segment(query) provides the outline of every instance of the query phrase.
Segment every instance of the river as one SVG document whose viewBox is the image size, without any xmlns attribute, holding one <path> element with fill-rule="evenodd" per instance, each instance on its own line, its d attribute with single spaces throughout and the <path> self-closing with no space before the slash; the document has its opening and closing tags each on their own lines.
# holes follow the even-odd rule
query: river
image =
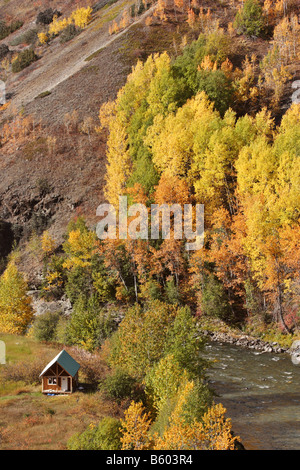
<svg viewBox="0 0 300 470">
<path fill-rule="evenodd" d="M 262 353 L 228 344 L 211 342 L 206 345 L 206 356 L 211 360 L 215 361 L 209 370 L 208 377 L 210 386 L 217 392 L 218 396 L 215 401 L 223 404 L 227 410 L 227 416 L 231 418 L 234 434 L 239 435 L 244 446 L 248 450 L 300 450 L 300 365 L 294 365 L 289 354 L 282 354 Z"/>
</svg>

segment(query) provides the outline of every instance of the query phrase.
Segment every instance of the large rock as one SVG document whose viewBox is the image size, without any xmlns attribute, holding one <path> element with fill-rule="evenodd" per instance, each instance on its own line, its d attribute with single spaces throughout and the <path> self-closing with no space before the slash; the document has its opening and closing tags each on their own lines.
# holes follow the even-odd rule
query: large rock
<svg viewBox="0 0 300 470">
<path fill-rule="evenodd" d="M 297 340 L 293 342 L 291 347 L 290 350 L 291 352 L 298 353 L 300 354 L 300 340 Z"/>
<path fill-rule="evenodd" d="M 294 365 L 300 365 L 300 340 L 297 340 L 293 342 L 291 347 L 289 351 L 291 355 L 291 359 Z"/>
<path fill-rule="evenodd" d="M 70 315 L 72 312 L 72 307 L 71 303 L 68 298 L 63 298 L 59 300 L 55 301 L 47 301 L 40 299 L 38 291 L 29 291 L 28 294 L 32 299 L 32 304 L 34 315 L 38 316 L 48 312 L 60 312 L 66 315 Z"/>
</svg>

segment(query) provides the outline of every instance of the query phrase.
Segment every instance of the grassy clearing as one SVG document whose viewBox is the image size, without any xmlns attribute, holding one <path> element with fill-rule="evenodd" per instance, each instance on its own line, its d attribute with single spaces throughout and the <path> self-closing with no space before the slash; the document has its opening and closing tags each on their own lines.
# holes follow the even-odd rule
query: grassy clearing
<svg viewBox="0 0 300 470">
<path fill-rule="evenodd" d="M 84 390 L 76 392 L 72 395 L 49 397 L 41 394 L 41 384 L 32 383 L 28 384 L 22 381 L 3 380 L 4 374 L 4 368 L 23 362 L 33 361 L 37 358 L 43 358 L 44 366 L 62 349 L 63 345 L 40 343 L 33 338 L 22 337 L 10 335 L 0 335 L 0 339 L 6 343 L 7 357 L 7 365 L 0 365 L 0 449 L 48 450 L 65 449 L 69 438 L 76 432 L 81 432 L 90 424 L 96 424 L 104 417 L 109 416 L 120 417 L 121 410 L 116 404 L 104 398 L 101 392 L 86 383 L 86 378 L 83 372 L 79 375 L 80 382 L 84 384 Z"/>
<path fill-rule="evenodd" d="M 125 1 L 115 4 L 117 5 L 112 6 L 114 2 L 110 2 L 102 9 L 98 19 L 96 19 L 93 23 L 93 31 L 96 31 L 100 29 L 106 24 L 116 19 L 125 7 L 129 8 L 130 6 L 134 4 L 134 2 L 132 1 L 125 0 Z"/>
<path fill-rule="evenodd" d="M 82 431 L 90 424 L 98 423 L 101 418 L 112 414 L 112 407 L 102 399 L 102 395 L 98 392 L 91 394 L 85 394 L 77 392 L 70 396 L 61 396 L 53 397 L 43 396 L 40 391 L 35 393 L 29 393 L 16 396 L 7 396 L 0 401 L 0 432 L 2 437 L 0 447 L 1 450 L 10 449 L 53 449 L 65 449 L 68 440 L 75 432 Z"/>
<path fill-rule="evenodd" d="M 36 339 L 27 337 L 4 334 L 0 334 L 0 340 L 4 341 L 6 345 L 6 360 L 7 364 L 30 359 L 34 359 L 37 355 L 41 355 L 46 354 L 46 357 L 50 355 L 56 351 L 59 352 L 59 348 L 57 347 L 46 345 L 38 342 Z"/>
</svg>

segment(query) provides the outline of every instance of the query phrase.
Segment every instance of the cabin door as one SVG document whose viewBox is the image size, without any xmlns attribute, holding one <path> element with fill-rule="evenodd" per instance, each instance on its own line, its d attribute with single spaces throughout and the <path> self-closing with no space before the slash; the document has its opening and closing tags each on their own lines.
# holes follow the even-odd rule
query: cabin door
<svg viewBox="0 0 300 470">
<path fill-rule="evenodd" d="M 61 377 L 61 387 L 62 391 L 68 391 L 68 377 Z"/>
</svg>

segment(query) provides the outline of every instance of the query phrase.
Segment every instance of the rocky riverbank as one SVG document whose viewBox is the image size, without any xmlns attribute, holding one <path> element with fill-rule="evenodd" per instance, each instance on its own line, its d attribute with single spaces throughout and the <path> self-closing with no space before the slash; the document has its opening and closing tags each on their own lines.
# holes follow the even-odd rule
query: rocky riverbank
<svg viewBox="0 0 300 470">
<path fill-rule="evenodd" d="M 221 343 L 227 343 L 232 344 L 243 347 L 256 350 L 262 352 L 274 353 L 278 354 L 283 353 L 288 353 L 289 349 L 281 346 L 276 342 L 265 342 L 257 338 L 247 335 L 240 335 L 240 336 L 232 334 L 221 332 L 211 332 L 206 330 L 202 333 L 211 340 Z"/>
<path fill-rule="evenodd" d="M 212 341 L 220 343 L 224 343 L 231 344 L 262 352 L 263 353 L 270 353 L 279 354 L 286 353 L 291 355 L 292 362 L 296 365 L 300 365 L 300 340 L 295 340 L 290 348 L 286 348 L 281 346 L 276 342 L 266 342 L 257 338 L 253 337 L 249 335 L 239 335 L 221 332 L 213 332 L 205 330 L 206 331 L 201 332 Z"/>
</svg>

